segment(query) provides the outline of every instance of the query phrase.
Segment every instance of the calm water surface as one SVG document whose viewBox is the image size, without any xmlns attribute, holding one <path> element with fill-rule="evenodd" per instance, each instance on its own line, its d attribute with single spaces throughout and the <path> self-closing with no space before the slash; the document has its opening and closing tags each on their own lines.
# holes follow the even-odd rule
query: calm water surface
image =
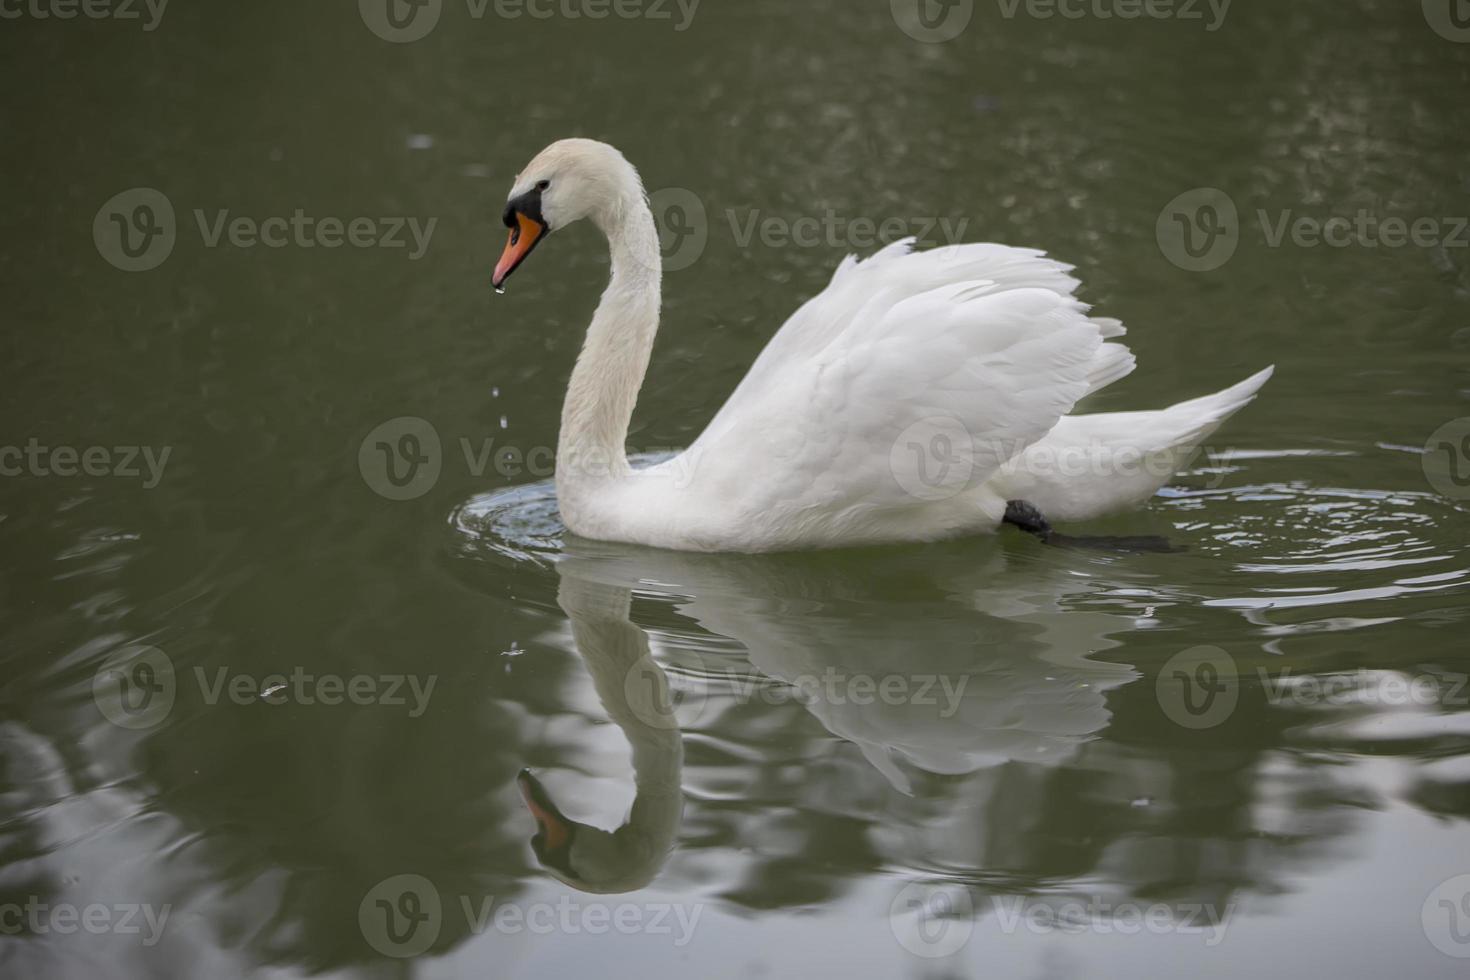
<svg viewBox="0 0 1470 980">
<path fill-rule="evenodd" d="M 7 18 L 0 26 L 8 91 L 0 200 L 0 447 L 0 587 L 0 972 L 12 977 L 426 976 L 786 977 L 1463 976 L 1470 950 L 1470 443 L 1470 234 L 1470 45 L 1443 3 L 1241 2 L 1214 19 L 1039 18 L 983 0 L 951 41 L 921 44 L 900 27 L 888 2 L 703 2 L 692 17 L 509 19 L 446 0 L 433 31 L 407 44 L 374 35 L 374 4 L 176 3 L 158 20 Z M 570 134 L 614 141 L 641 167 L 668 229 L 665 319 L 629 448 L 655 453 L 689 444 L 781 321 L 889 218 L 922 235 L 1040 246 L 1078 265 L 1086 299 L 1127 323 L 1141 369 L 1091 407 L 1143 409 L 1218 389 L 1272 362 L 1278 376 L 1150 506 L 1091 532 L 1167 535 L 1187 552 L 1130 556 L 1049 548 L 1015 534 L 931 546 L 800 556 L 694 556 L 596 544 L 564 533 L 543 476 L 566 378 L 607 268 L 592 228 L 557 235 L 497 297 L 487 282 L 504 237 L 498 215 L 515 169 L 548 141 Z M 361 247 L 286 231 L 300 219 L 368 220 Z M 1351 220 L 1341 247 L 1292 233 L 1295 221 Z M 1424 220 L 1421 241 L 1390 247 L 1385 219 Z M 576 822 L 571 840 L 537 831 L 534 809 Z M 390 480 L 379 443 L 423 460 Z M 247 234 L 276 216 L 279 248 Z M 1190 219 L 1192 258 L 1168 231 Z"/>
</svg>

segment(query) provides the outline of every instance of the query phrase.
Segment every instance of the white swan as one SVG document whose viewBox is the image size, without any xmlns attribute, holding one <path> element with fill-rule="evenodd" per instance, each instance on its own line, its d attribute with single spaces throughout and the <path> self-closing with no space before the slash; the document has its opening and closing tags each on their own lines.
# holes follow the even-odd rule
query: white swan
<svg viewBox="0 0 1470 980">
<path fill-rule="evenodd" d="M 1005 519 L 1045 536 L 1046 520 L 1081 521 L 1140 503 L 1156 492 L 1212 431 L 1252 399 L 1271 374 L 1270 367 L 1232 388 L 1159 411 L 1071 416 L 1081 398 L 1130 373 L 1135 365 L 1116 320 L 1089 317 L 1069 268 L 1034 250 L 973 243 L 914 253 L 911 240 L 890 245 L 864 261 L 846 258 L 825 290 L 808 302 L 779 330 L 707 429 L 684 454 L 636 472 L 626 460 L 625 439 L 659 324 L 662 267 L 657 230 L 639 175 L 615 147 L 573 138 L 547 146 L 518 176 L 503 215 L 511 236 L 491 280 L 497 291 L 548 233 L 587 217 L 608 237 L 612 273 L 569 382 L 561 423 L 555 481 L 565 526 L 583 537 L 691 551 L 762 552 L 936 539 L 994 529 Z"/>
</svg>

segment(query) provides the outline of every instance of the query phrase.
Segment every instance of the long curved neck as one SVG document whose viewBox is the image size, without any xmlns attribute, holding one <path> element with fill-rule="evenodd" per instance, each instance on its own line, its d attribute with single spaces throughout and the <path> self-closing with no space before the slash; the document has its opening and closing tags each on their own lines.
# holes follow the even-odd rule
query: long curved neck
<svg viewBox="0 0 1470 980">
<path fill-rule="evenodd" d="M 569 618 L 575 641 L 591 676 L 595 690 L 611 721 L 623 732 L 629 742 L 637 794 L 627 828 L 636 828 L 639 836 L 657 838 L 667 845 L 675 834 L 682 810 L 681 779 L 683 744 L 666 673 L 651 654 L 648 634 L 631 620 L 631 591 L 623 587 L 581 580 L 573 573 L 563 576 L 557 599 Z"/>
<path fill-rule="evenodd" d="M 611 721 L 626 735 L 631 751 L 636 793 L 627 821 L 613 833 L 584 826 L 578 833 L 598 840 L 593 876 L 581 883 L 598 891 L 631 891 L 646 884 L 657 874 L 675 843 L 682 823 L 683 803 L 681 784 L 683 746 L 666 673 L 651 654 L 649 636 L 631 620 L 631 591 L 624 587 L 580 579 L 575 571 L 563 569 L 557 600 L 568 615 L 576 644 L 593 680 L 594 688 Z"/>
<path fill-rule="evenodd" d="M 614 182 L 610 203 L 592 218 L 609 240 L 612 277 L 590 324 L 566 393 L 558 448 L 557 485 L 564 516 L 597 488 L 630 473 L 625 446 L 637 396 L 645 376 L 659 322 L 662 271 L 657 228 L 636 172 L 631 167 Z"/>
</svg>

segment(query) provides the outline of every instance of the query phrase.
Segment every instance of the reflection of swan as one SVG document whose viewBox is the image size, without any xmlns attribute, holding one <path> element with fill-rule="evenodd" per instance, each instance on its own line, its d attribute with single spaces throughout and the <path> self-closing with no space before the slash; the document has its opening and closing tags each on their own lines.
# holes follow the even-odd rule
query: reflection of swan
<svg viewBox="0 0 1470 980">
<path fill-rule="evenodd" d="M 733 558 L 628 548 L 573 540 L 558 567 L 563 583 L 587 577 L 613 587 L 674 595 L 681 612 L 711 632 L 741 643 L 758 675 L 714 680 L 715 693 L 749 695 L 766 678 L 794 685 L 807 709 L 828 731 L 859 746 L 865 756 L 897 789 L 910 789 L 900 761 L 937 775 L 966 773 L 1012 761 L 1060 763 L 1108 723 L 1105 692 L 1138 676 L 1131 667 L 1090 659 L 1088 654 L 1117 645 L 1107 636 L 1133 627 L 1131 617 L 1062 609 L 1066 595 L 1085 588 L 1086 579 L 1036 570 L 980 568 L 973 553 L 962 555 L 954 567 L 935 566 L 937 555 L 920 556 L 926 581 L 949 583 L 943 591 L 907 597 L 900 613 L 860 576 L 830 568 L 810 569 L 800 556 Z M 707 664 L 685 664 L 708 675 Z"/>
<path fill-rule="evenodd" d="M 1224 909 L 1241 881 L 1271 882 L 1345 832 L 1336 784 L 1315 765 L 1262 767 L 1264 753 L 1281 742 L 1275 718 L 1241 705 L 1244 744 L 1201 745 L 1150 724 L 1161 712 L 1152 684 L 1134 684 L 1136 669 L 1089 656 L 1119 645 L 1110 637 L 1138 626 L 1134 617 L 1092 606 L 1090 568 L 962 545 L 884 551 L 879 562 L 852 555 L 706 556 L 568 539 L 557 563 L 562 604 L 600 696 L 633 745 L 639 792 L 633 820 L 614 835 L 599 832 L 585 868 L 573 843 L 571 876 L 551 865 L 565 882 L 610 891 L 651 881 L 678 831 L 678 805 L 665 795 L 667 821 L 646 818 L 648 786 L 672 791 L 681 778 L 677 743 L 662 725 L 670 701 L 662 685 L 628 684 L 629 664 L 651 664 L 644 632 L 628 620 L 631 594 L 640 596 L 639 618 L 657 638 L 659 658 L 693 694 L 680 712 L 710 748 L 733 756 L 693 777 L 701 839 L 746 876 L 729 891 L 738 896 L 776 875 L 795 903 L 821 901 L 844 874 L 870 873 L 875 865 L 972 873 L 1001 893 L 1057 892 L 1068 880 L 1160 901 L 1207 902 Z M 845 677 L 944 675 L 964 691 L 956 704 L 822 698 L 738 701 L 759 685 L 796 687 L 833 669 Z M 854 827 L 862 842 L 831 865 L 812 867 L 810 854 Z M 736 835 L 762 843 L 736 857 L 725 848 Z M 1270 785 L 1276 814 L 1261 809 L 1260 787 Z M 841 742 L 812 738 L 810 717 Z M 716 858 L 707 851 L 688 855 L 696 869 Z M 855 744 L 871 768 L 840 747 Z M 745 648 L 744 659 L 719 637 Z"/>
<path fill-rule="evenodd" d="M 670 702 L 667 677 L 650 655 L 647 635 L 630 621 L 628 590 L 572 577 L 563 577 L 558 599 L 570 618 L 574 639 L 591 675 L 600 700 L 612 721 L 624 732 L 630 744 L 637 791 L 629 818 L 613 833 L 567 818 L 533 775 L 523 771 L 517 781 L 539 828 L 532 845 L 539 860 L 562 881 L 584 891 L 600 893 L 628 892 L 644 886 L 656 874 L 673 843 L 682 815 L 681 789 L 682 745 Z"/>
<path fill-rule="evenodd" d="M 788 320 L 693 447 L 669 462 L 634 472 L 625 457 L 626 436 L 657 331 L 662 296 L 658 230 L 636 170 L 612 146 L 588 140 L 563 140 L 547 148 L 518 176 L 504 214 L 511 236 L 492 280 L 497 289 L 551 231 L 589 217 L 610 240 L 611 277 L 570 380 L 563 413 L 555 479 L 566 526 L 583 536 L 693 551 L 763 552 L 902 541 L 927 541 L 994 528 L 1004 519 L 1049 534 L 1045 519 L 1083 520 L 1140 503 L 1155 493 L 1212 431 L 1251 400 L 1270 375 L 1269 369 L 1225 391 L 1159 411 L 1071 416 L 1077 401 L 1128 374 L 1135 366 L 1118 321 L 1090 318 L 1067 267 L 1035 251 L 996 245 L 957 245 L 921 253 L 900 242 L 861 262 L 845 260 L 827 288 Z"/>
<path fill-rule="evenodd" d="M 1061 603 L 1086 580 L 1036 569 L 980 569 L 970 548 L 948 568 L 940 548 L 912 558 L 924 590 L 896 606 L 874 593 L 883 587 L 848 566 L 811 566 L 809 557 L 703 556 L 570 539 L 556 567 L 561 581 L 558 596 L 601 703 L 631 744 L 637 792 L 630 817 L 613 833 L 570 820 L 529 772 L 519 778 L 522 794 L 539 827 L 533 846 L 543 865 L 572 887 L 600 893 L 634 890 L 652 881 L 671 849 L 680 826 L 682 749 L 665 674 L 651 656 L 648 634 L 630 620 L 632 593 L 663 595 L 706 629 L 744 645 L 753 670 L 723 672 L 704 656 L 674 647 L 666 656 L 710 690 L 694 702 L 712 707 L 738 693 L 784 682 L 807 691 L 804 707 L 831 733 L 854 744 L 896 790 L 912 793 L 910 769 L 945 775 L 971 773 L 1013 761 L 1050 765 L 1065 762 L 1109 723 L 1105 692 L 1138 676 L 1126 666 L 1087 659 L 1089 653 L 1115 645 L 1107 636 L 1133 625 L 1128 617 L 1062 609 Z M 880 691 L 885 680 L 897 680 L 899 697 L 849 697 L 847 683 L 861 679 Z M 834 678 L 841 689 L 834 698 L 823 684 L 808 689 L 807 680 Z"/>
</svg>

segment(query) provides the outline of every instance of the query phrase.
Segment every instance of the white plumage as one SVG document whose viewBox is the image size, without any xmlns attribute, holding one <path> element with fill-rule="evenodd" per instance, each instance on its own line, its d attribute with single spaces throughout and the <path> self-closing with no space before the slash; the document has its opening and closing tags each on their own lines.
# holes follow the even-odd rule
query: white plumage
<svg viewBox="0 0 1470 980">
<path fill-rule="evenodd" d="M 632 471 L 623 452 L 627 428 L 657 328 L 660 284 L 658 242 L 637 173 L 614 148 L 587 140 L 554 143 L 523 171 L 511 200 L 539 184 L 544 219 L 551 229 L 588 216 L 609 236 L 613 272 L 569 386 L 558 457 L 558 497 L 567 527 L 583 536 L 687 550 L 754 552 L 935 539 L 996 528 L 1009 500 L 1027 500 L 1054 521 L 1085 520 L 1148 499 L 1219 424 L 1250 401 L 1271 373 L 1269 368 L 1231 389 L 1159 411 L 1072 416 L 1078 401 L 1134 370 L 1119 321 L 1090 317 L 1070 268 L 1036 250 L 970 243 L 916 253 L 910 240 L 893 244 L 865 260 L 845 259 L 824 291 L 803 305 L 779 330 L 702 435 L 682 455 L 647 470 Z"/>
</svg>

